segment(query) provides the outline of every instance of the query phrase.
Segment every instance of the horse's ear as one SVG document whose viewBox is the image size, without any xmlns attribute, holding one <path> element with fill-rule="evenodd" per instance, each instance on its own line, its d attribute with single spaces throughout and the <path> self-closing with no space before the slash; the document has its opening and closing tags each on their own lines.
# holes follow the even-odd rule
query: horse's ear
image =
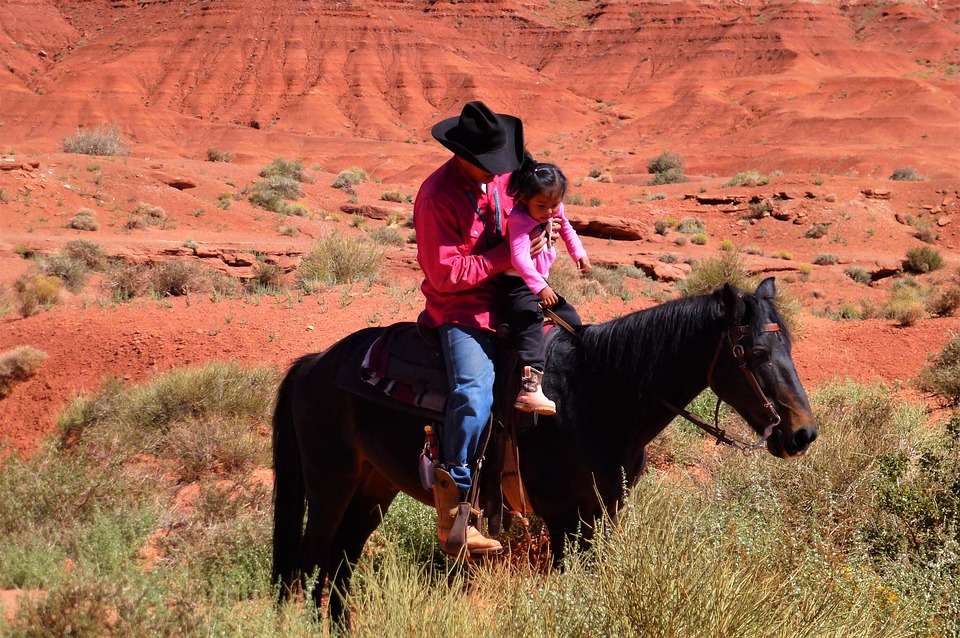
<svg viewBox="0 0 960 638">
<path fill-rule="evenodd" d="M 772 301 L 776 295 L 775 277 L 768 277 L 759 284 L 755 292 L 755 297 Z"/>
<path fill-rule="evenodd" d="M 737 325 L 742 319 L 745 312 L 745 303 L 740 292 L 728 283 L 725 283 L 723 287 L 716 291 L 724 317 L 730 325 Z"/>
</svg>

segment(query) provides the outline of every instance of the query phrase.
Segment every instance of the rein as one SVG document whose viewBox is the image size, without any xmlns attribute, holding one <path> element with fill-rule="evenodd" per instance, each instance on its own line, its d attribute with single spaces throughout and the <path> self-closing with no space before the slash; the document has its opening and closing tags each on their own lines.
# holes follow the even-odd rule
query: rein
<svg viewBox="0 0 960 638">
<path fill-rule="evenodd" d="M 687 410 L 660 399 L 660 403 L 677 416 L 681 416 L 714 438 L 718 445 L 723 444 L 744 452 L 748 452 L 763 448 L 776 426 L 780 424 L 781 418 L 773 402 L 767 397 L 747 362 L 745 348 L 739 343 L 743 338 L 752 334 L 752 328 L 748 325 L 739 325 L 726 330 L 718 343 L 707 374 L 708 387 L 713 390 L 713 373 L 725 341 L 729 345 L 731 354 L 754 393 L 761 402 L 769 417 L 769 421 L 761 438 L 753 443 L 738 438 L 728 434 L 718 423 L 721 400 L 718 396 L 714 414 L 714 423 L 710 424 Z M 576 338 L 578 334 L 570 325 L 549 308 L 543 307 L 544 316 Z M 768 323 L 761 327 L 760 333 L 780 332 L 780 326 L 776 323 Z"/>
</svg>

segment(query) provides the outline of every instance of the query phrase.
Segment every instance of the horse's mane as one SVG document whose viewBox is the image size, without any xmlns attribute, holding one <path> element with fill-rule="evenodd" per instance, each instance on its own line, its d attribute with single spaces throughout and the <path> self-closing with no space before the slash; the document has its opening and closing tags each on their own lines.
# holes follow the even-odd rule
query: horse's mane
<svg viewBox="0 0 960 638">
<path fill-rule="evenodd" d="M 720 332 L 723 320 L 720 304 L 712 294 L 674 300 L 603 323 L 585 327 L 581 334 L 580 341 L 585 359 L 593 366 L 624 379 L 629 379 L 630 386 L 646 388 L 658 377 L 671 377 L 670 373 L 680 366 L 688 366 L 691 346 L 709 349 L 712 355 L 712 346 Z"/>
</svg>

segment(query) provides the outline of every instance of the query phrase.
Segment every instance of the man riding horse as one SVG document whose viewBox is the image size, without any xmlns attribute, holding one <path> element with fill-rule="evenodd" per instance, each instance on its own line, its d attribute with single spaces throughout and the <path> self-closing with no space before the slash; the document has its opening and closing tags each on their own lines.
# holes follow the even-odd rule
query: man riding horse
<svg viewBox="0 0 960 638">
<path fill-rule="evenodd" d="M 522 164 L 524 146 L 522 123 L 517 117 L 494 113 L 480 101 L 467 103 L 459 116 L 443 120 L 431 129 L 435 139 L 455 154 L 423 182 L 415 200 L 414 213 L 419 263 L 425 275 L 421 288 L 427 303 L 419 319 L 420 324 L 437 332 L 449 379 L 449 390 L 440 442 L 440 476 L 433 488 L 441 546 L 445 546 L 458 506 L 466 501 L 472 482 L 472 466 L 492 409 L 496 343 L 494 311 L 496 305 L 493 279 L 511 267 L 510 251 L 505 239 L 506 219 L 514 204 L 506 189 L 510 173 Z M 499 552 L 502 548 L 498 541 L 485 537 L 475 526 L 467 527 L 464 550 L 473 555 Z M 547 241 L 541 234 L 531 240 L 531 256 L 538 254 Z"/>
</svg>

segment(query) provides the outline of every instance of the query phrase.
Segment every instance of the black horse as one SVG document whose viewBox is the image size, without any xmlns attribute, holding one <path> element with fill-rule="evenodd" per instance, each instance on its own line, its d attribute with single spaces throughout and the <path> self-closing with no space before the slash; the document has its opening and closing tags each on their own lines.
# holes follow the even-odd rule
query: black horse
<svg viewBox="0 0 960 638">
<path fill-rule="evenodd" d="M 579 530 L 582 543 L 596 517 L 615 514 L 625 484 L 631 486 L 645 466 L 645 448 L 676 416 L 675 406 L 683 407 L 709 386 L 759 434 L 765 435 L 768 452 L 782 459 L 802 453 L 817 436 L 817 427 L 791 357 L 791 339 L 773 304 L 774 278 L 767 278 L 752 295 L 727 286 L 707 295 L 675 300 L 601 324 L 584 327 L 579 337 L 560 333 L 548 354 L 544 391 L 558 403 L 557 415 L 520 434 L 518 442 L 524 480 L 532 508 L 547 524 L 554 558 L 561 558 L 566 538 Z M 355 365 L 383 328 L 370 328 L 347 336 L 324 353 L 307 355 L 295 361 L 279 388 L 273 423 L 274 503 L 273 575 L 283 597 L 301 576 L 319 571 L 316 601 L 327 577 L 331 577 L 330 615 L 336 622 L 342 618 L 352 565 L 398 492 L 404 492 L 431 506 L 433 497 L 419 485 L 417 460 L 423 441 L 424 420 L 338 390 L 334 378 L 343 365 Z"/>
</svg>

